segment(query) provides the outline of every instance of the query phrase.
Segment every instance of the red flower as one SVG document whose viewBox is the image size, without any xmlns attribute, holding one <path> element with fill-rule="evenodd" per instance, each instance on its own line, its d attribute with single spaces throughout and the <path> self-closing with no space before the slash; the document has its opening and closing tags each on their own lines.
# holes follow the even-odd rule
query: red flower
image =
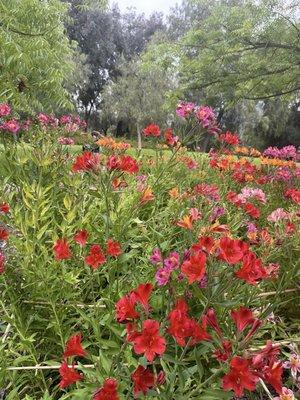
<svg viewBox="0 0 300 400">
<path fill-rule="evenodd" d="M 101 265 L 105 263 L 106 261 L 105 257 L 100 246 L 101 245 L 95 244 L 91 246 L 89 253 L 85 258 L 85 263 L 90 266 L 91 266 L 92 269 L 96 270 Z"/>
<path fill-rule="evenodd" d="M 109 378 L 104 381 L 102 388 L 98 389 L 94 394 L 93 396 L 93 400 L 119 400 L 120 398 L 117 391 L 118 384 L 116 380 L 112 378 Z"/>
<path fill-rule="evenodd" d="M 209 326 L 216 331 L 219 336 L 223 335 L 222 334 L 220 327 L 217 320 L 215 312 L 213 308 L 209 308 L 203 316 L 202 319 L 204 325 L 207 326 L 207 325 Z"/>
<path fill-rule="evenodd" d="M 259 378 L 255 375 L 253 373 L 250 369 L 248 360 L 247 360 L 237 356 L 232 358 L 230 365 L 230 371 L 222 379 L 222 387 L 225 391 L 234 390 L 236 397 L 242 397 L 244 393 L 244 389 L 247 389 L 251 391 L 254 391 L 256 387 L 256 384 Z"/>
<path fill-rule="evenodd" d="M 144 127 L 143 132 L 145 136 L 152 136 L 156 137 L 160 136 L 160 129 L 158 125 L 154 124 L 149 124 L 145 129 Z"/>
<path fill-rule="evenodd" d="M 164 138 L 166 142 L 169 146 L 175 146 L 177 145 L 179 140 L 178 136 L 174 136 L 172 128 L 167 128 L 164 132 Z"/>
<path fill-rule="evenodd" d="M 208 252 L 206 253 L 211 253 L 212 250 L 215 243 L 213 238 L 209 236 L 202 236 L 204 237 L 200 237 L 197 243 L 192 246 L 192 249 L 196 251 L 201 250 Z"/>
<path fill-rule="evenodd" d="M 141 332 L 134 338 L 133 342 L 134 346 L 134 350 L 136 354 L 143 354 L 149 362 L 153 362 L 156 354 L 160 355 L 164 353 L 166 349 L 166 341 L 163 337 L 159 336 L 159 324 L 157 321 L 149 319 L 143 322 L 143 328 Z"/>
<path fill-rule="evenodd" d="M 5 271 L 5 259 L 4 255 L 0 252 L 0 275 L 4 273 Z"/>
<path fill-rule="evenodd" d="M 86 230 L 79 230 L 75 233 L 74 237 L 74 241 L 82 247 L 85 246 L 85 245 L 87 242 L 89 234 L 88 233 Z"/>
<path fill-rule="evenodd" d="M 242 332 L 245 328 L 246 326 L 251 325 L 253 324 L 254 320 L 253 314 L 251 310 L 245 307 L 240 307 L 239 309 L 231 311 L 231 317 L 235 323 L 238 332 Z"/>
<path fill-rule="evenodd" d="M 4 213 L 8 213 L 10 209 L 9 204 L 7 203 L 1 203 L 0 206 L 0 212 Z"/>
<path fill-rule="evenodd" d="M 230 239 L 229 237 L 225 237 L 220 240 L 220 246 L 219 244 L 220 251 L 219 258 L 227 262 L 229 264 L 233 265 L 241 261 L 244 255 L 244 253 L 243 242 L 242 242 L 238 240 Z"/>
<path fill-rule="evenodd" d="M 256 219 L 260 217 L 260 213 L 259 209 L 250 203 L 245 203 L 243 206 L 243 208 L 247 214 L 251 216 L 251 217 Z"/>
<path fill-rule="evenodd" d="M 62 238 L 57 240 L 53 248 L 55 256 L 55 259 L 58 260 L 70 259 L 72 256 L 69 245 L 66 239 Z"/>
<path fill-rule="evenodd" d="M 283 367 L 281 362 L 275 362 L 269 366 L 264 367 L 263 370 L 263 380 L 274 388 L 278 394 L 281 394 L 282 388 L 282 379 Z"/>
<path fill-rule="evenodd" d="M 204 277 L 206 270 L 206 255 L 203 251 L 199 251 L 191 255 L 189 259 L 183 262 L 181 269 L 182 273 L 188 278 L 189 285 L 196 281 L 202 281 L 200 280 Z"/>
<path fill-rule="evenodd" d="M 75 370 L 74 365 L 70 368 L 66 362 L 63 362 L 59 370 L 61 378 L 60 384 L 60 388 L 63 389 L 72 384 L 83 379 L 82 375 Z"/>
<path fill-rule="evenodd" d="M 223 134 L 220 134 L 218 138 L 218 139 L 220 142 L 224 142 L 231 145 L 238 145 L 239 143 L 239 139 L 237 135 L 232 133 L 229 131 L 228 131 Z"/>
<path fill-rule="evenodd" d="M 193 319 L 189 318 L 188 313 L 188 307 L 186 303 L 183 299 L 179 299 L 176 304 L 174 309 L 170 312 L 168 317 L 169 321 L 169 325 L 168 332 L 176 341 L 180 346 L 186 346 L 186 339 L 189 338 L 189 344 L 193 345 L 203 340 L 209 340 L 210 338 L 209 334 L 205 331 L 205 325 L 201 326 Z"/>
<path fill-rule="evenodd" d="M 273 345 L 272 341 L 267 341 L 266 346 L 261 350 L 253 355 L 251 362 L 252 366 L 256 369 L 261 370 L 264 366 L 268 364 L 272 364 L 277 360 L 277 356 L 278 356 L 280 352 L 280 348 L 279 345 Z"/>
<path fill-rule="evenodd" d="M 0 228 L 0 241 L 7 241 L 8 237 L 9 237 L 9 233 L 8 230 L 7 230 L 4 228 Z"/>
<path fill-rule="evenodd" d="M 232 349 L 232 345 L 230 341 L 225 340 L 223 341 L 222 342 L 222 349 L 218 349 L 214 351 L 214 357 L 218 359 L 219 361 L 223 362 L 227 361 L 231 354 Z"/>
<path fill-rule="evenodd" d="M 117 242 L 111 239 L 108 239 L 106 243 L 106 253 L 111 256 L 114 257 L 118 257 L 121 253 L 122 255 L 122 250 L 120 244 Z"/>
<path fill-rule="evenodd" d="M 65 349 L 63 354 L 64 358 L 75 356 L 80 356 L 84 357 L 86 355 L 86 351 L 83 349 L 81 344 L 82 336 L 81 334 L 76 334 L 78 335 L 74 335 L 69 338 L 66 344 Z"/>
<path fill-rule="evenodd" d="M 291 189 L 286 190 L 284 194 L 285 197 L 292 200 L 294 203 L 299 204 L 300 204 L 300 190 L 298 190 L 294 188 L 289 188 Z"/>
<path fill-rule="evenodd" d="M 100 162 L 100 158 L 99 154 L 95 154 L 90 152 L 83 152 L 82 154 L 77 156 L 75 161 L 73 165 L 72 166 L 72 170 L 73 172 L 86 171 L 94 170 Z"/>
<path fill-rule="evenodd" d="M 248 252 L 244 257 L 242 266 L 235 274 L 237 277 L 243 280 L 252 285 L 254 285 L 258 283 L 258 281 L 267 277 L 267 273 L 262 264 L 261 260 L 256 258 L 255 254 L 251 252 Z"/>
<path fill-rule="evenodd" d="M 136 289 L 132 292 L 134 293 L 136 297 L 136 301 L 140 303 L 144 308 L 144 309 L 148 311 L 149 309 L 149 299 L 153 289 L 153 285 L 151 283 L 147 283 L 145 284 L 140 284 L 137 289 Z"/>
<path fill-rule="evenodd" d="M 139 167 L 137 161 L 133 158 L 130 156 L 122 155 L 120 161 L 120 169 L 125 172 L 132 174 L 136 173 L 139 171 Z"/>
<path fill-rule="evenodd" d="M 131 293 L 121 298 L 116 304 L 116 318 L 118 322 L 122 322 L 134 319 L 139 318 L 139 314 L 137 313 L 135 309 L 136 301 L 136 297 L 134 293 Z"/>
<path fill-rule="evenodd" d="M 147 394 L 148 390 L 154 386 L 156 381 L 155 376 L 150 370 L 141 366 L 138 366 L 137 368 L 131 376 L 131 378 L 134 384 L 133 390 L 134 394 L 134 397 L 137 397 L 141 392 L 145 395 Z"/>
</svg>

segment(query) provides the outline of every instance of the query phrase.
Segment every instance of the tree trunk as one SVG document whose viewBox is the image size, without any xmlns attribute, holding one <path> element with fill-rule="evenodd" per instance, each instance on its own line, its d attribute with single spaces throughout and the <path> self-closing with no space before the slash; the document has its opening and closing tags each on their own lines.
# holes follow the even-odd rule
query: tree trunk
<svg viewBox="0 0 300 400">
<path fill-rule="evenodd" d="M 142 148 L 142 141 L 141 132 L 139 124 L 137 124 L 137 138 L 138 150 L 141 150 Z"/>
</svg>

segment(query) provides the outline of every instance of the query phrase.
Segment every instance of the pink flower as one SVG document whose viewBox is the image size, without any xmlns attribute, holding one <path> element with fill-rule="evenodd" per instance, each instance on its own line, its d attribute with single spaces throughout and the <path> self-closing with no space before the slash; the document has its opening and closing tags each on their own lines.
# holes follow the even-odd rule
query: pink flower
<svg viewBox="0 0 300 400">
<path fill-rule="evenodd" d="M 272 213 L 268 215 L 267 220 L 270 222 L 277 222 L 281 220 L 289 218 L 288 217 L 288 213 L 281 208 L 277 208 L 277 209 L 272 212 Z"/>
<path fill-rule="evenodd" d="M 162 256 L 160 251 L 157 247 L 156 249 L 154 249 L 150 258 L 151 263 L 154 264 L 154 265 L 162 262 Z"/>
<path fill-rule="evenodd" d="M 158 286 L 165 286 L 169 281 L 172 271 L 170 268 L 167 268 L 166 267 L 158 269 L 156 273 L 155 278 L 157 282 Z"/>
<path fill-rule="evenodd" d="M 189 103 L 182 101 L 180 101 L 176 109 L 176 114 L 180 117 L 185 119 L 186 118 L 190 116 L 194 111 L 196 107 L 197 106 L 193 103 Z"/>
<path fill-rule="evenodd" d="M 297 378 L 297 374 L 300 373 L 300 356 L 297 354 L 292 354 L 289 359 L 289 361 L 283 363 L 283 367 L 291 370 L 291 374 L 294 380 L 298 379 Z"/>
<path fill-rule="evenodd" d="M 11 113 L 11 107 L 6 103 L 0 103 L 0 117 L 7 116 Z"/>
<path fill-rule="evenodd" d="M 37 117 L 38 120 L 41 124 L 46 125 L 49 123 L 49 118 L 46 114 L 40 113 L 39 113 Z"/>
<path fill-rule="evenodd" d="M 18 121 L 14 119 L 12 119 L 4 122 L 1 127 L 2 129 L 10 132 L 14 134 L 18 132 L 20 128 L 20 125 Z"/>
<path fill-rule="evenodd" d="M 278 397 L 273 398 L 273 400 L 296 400 L 296 397 L 295 399 L 293 391 L 283 386 L 281 395 Z"/>
</svg>

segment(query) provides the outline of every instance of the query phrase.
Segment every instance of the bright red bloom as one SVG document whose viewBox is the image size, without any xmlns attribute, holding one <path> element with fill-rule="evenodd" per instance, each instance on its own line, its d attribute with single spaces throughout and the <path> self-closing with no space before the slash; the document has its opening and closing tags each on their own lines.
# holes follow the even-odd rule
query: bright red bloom
<svg viewBox="0 0 300 400">
<path fill-rule="evenodd" d="M 90 266 L 91 266 L 91 268 L 95 270 L 99 268 L 99 266 L 104 264 L 106 261 L 106 259 L 100 245 L 96 244 L 95 244 L 91 246 L 89 253 L 85 258 L 85 263 Z"/>
<path fill-rule="evenodd" d="M 291 188 L 287 190 L 286 190 L 284 194 L 285 197 L 292 200 L 294 203 L 299 204 L 300 204 L 300 190 L 294 189 L 295 188 Z"/>
<path fill-rule="evenodd" d="M 251 217 L 256 219 L 260 217 L 260 213 L 259 209 L 252 204 L 250 203 L 245 203 L 243 206 L 243 208 L 247 214 L 251 216 Z"/>
<path fill-rule="evenodd" d="M 64 361 L 61 365 L 59 370 L 61 378 L 60 384 L 60 388 L 63 389 L 72 384 L 83 379 L 83 376 L 75 370 L 74 365 L 70 368 L 66 362 Z"/>
<path fill-rule="evenodd" d="M 267 341 L 266 346 L 261 350 L 253 355 L 251 362 L 252 365 L 255 369 L 260 370 L 266 365 L 273 365 L 277 358 L 280 352 L 280 348 L 279 345 L 273 345 L 272 341 Z"/>
<path fill-rule="evenodd" d="M 106 254 L 111 256 L 113 257 L 117 257 L 122 254 L 122 250 L 120 245 L 118 242 L 111 239 L 108 239 L 106 243 Z"/>
<path fill-rule="evenodd" d="M 65 349 L 63 354 L 64 358 L 75 356 L 80 356 L 84 357 L 86 355 L 86 351 L 83 348 L 81 343 L 82 337 L 81 333 L 76 335 L 74 335 L 69 338 L 66 344 Z"/>
<path fill-rule="evenodd" d="M 228 237 L 225 237 L 220 240 L 219 250 L 220 248 L 219 258 L 227 262 L 228 264 L 233 265 L 241 261 L 243 258 L 245 250 L 243 244 L 241 241 L 232 239 Z"/>
<path fill-rule="evenodd" d="M 204 277 L 206 270 L 206 255 L 203 251 L 199 251 L 193 254 L 192 254 L 188 260 L 184 261 L 181 267 L 182 272 L 188 279 L 189 284 L 191 284 L 196 281 L 202 281 L 200 280 Z"/>
<path fill-rule="evenodd" d="M 4 255 L 0 252 L 0 275 L 4 273 L 5 271 L 5 259 Z"/>
<path fill-rule="evenodd" d="M 239 139 L 237 135 L 232 133 L 229 131 L 228 131 L 223 134 L 220 134 L 218 138 L 219 141 L 222 142 L 232 145 L 238 145 L 239 143 Z"/>
<path fill-rule="evenodd" d="M 198 250 L 200 249 L 207 252 L 207 253 L 211 253 L 212 250 L 214 246 L 215 242 L 213 238 L 209 236 L 202 236 L 204 237 L 200 237 L 198 241 L 195 245 L 192 246 L 192 249 Z"/>
<path fill-rule="evenodd" d="M 117 381 L 115 379 L 111 378 L 107 378 L 104 382 L 102 388 L 99 389 L 95 392 L 93 396 L 93 400 L 120 400 L 120 398 L 117 391 L 118 385 Z"/>
<path fill-rule="evenodd" d="M 145 394 L 146 395 L 149 389 L 153 387 L 154 387 L 156 381 L 155 376 L 148 368 L 145 368 L 139 365 L 132 375 L 131 374 L 131 378 L 134 384 L 133 390 L 134 394 L 134 397 L 136 397 L 141 393 Z"/>
<path fill-rule="evenodd" d="M 7 241 L 9 237 L 9 233 L 8 230 L 7 230 L 4 228 L 0 228 L 0 241 L 4 241 L 5 242 Z"/>
<path fill-rule="evenodd" d="M 194 320 L 188 317 L 188 307 L 186 303 L 183 299 L 179 299 L 176 304 L 173 310 L 168 314 L 169 324 L 168 333 L 173 337 L 180 346 L 186 346 L 186 339 L 189 339 L 189 344 L 192 345 L 197 343 L 203 340 L 209 340 L 210 336 L 205 329 L 205 324 L 201 325 Z"/>
<path fill-rule="evenodd" d="M 145 284 L 141 284 L 132 292 L 134 293 L 136 297 L 136 301 L 140 303 L 144 308 L 145 310 L 149 310 L 149 299 L 153 289 L 153 285 L 151 283 L 147 283 Z"/>
<path fill-rule="evenodd" d="M 241 357 L 235 356 L 237 357 L 233 357 L 230 363 L 230 370 L 222 379 L 222 387 L 225 391 L 234 390 L 236 397 L 242 397 L 244 393 L 244 389 L 247 389 L 251 391 L 254 391 L 256 387 L 256 384 L 259 378 L 250 370 L 249 361 Z"/>
<path fill-rule="evenodd" d="M 86 171 L 94 170 L 100 162 L 100 158 L 99 154 L 92 153 L 87 151 L 88 152 L 83 152 L 82 154 L 77 156 L 75 161 L 73 165 L 72 166 L 72 170 L 73 172 Z"/>
<path fill-rule="evenodd" d="M 164 138 L 166 142 L 169 146 L 173 146 L 177 145 L 177 144 L 179 140 L 178 136 L 174 136 L 172 128 L 167 128 L 164 132 Z"/>
<path fill-rule="evenodd" d="M 130 322 L 126 324 L 126 331 L 127 335 L 126 336 L 126 340 L 129 342 L 133 342 L 135 338 L 139 335 L 139 332 L 137 330 L 137 325 L 134 323 Z"/>
<path fill-rule="evenodd" d="M 120 169 L 125 172 L 132 174 L 136 173 L 139 171 L 139 167 L 137 161 L 133 158 L 131 156 L 123 155 L 120 160 Z"/>
<path fill-rule="evenodd" d="M 248 252 L 244 257 L 242 267 L 237 271 L 235 273 L 236 276 L 241 279 L 252 285 L 256 285 L 260 280 L 265 278 L 267 277 L 267 273 L 262 264 L 261 260 L 257 258 L 256 257 L 254 253 L 250 252 Z"/>
<path fill-rule="evenodd" d="M 143 132 L 145 136 L 152 136 L 156 137 L 160 136 L 160 129 L 158 125 L 154 124 L 149 124 L 145 129 L 144 127 Z"/>
<path fill-rule="evenodd" d="M 139 314 L 137 313 L 135 309 L 136 301 L 136 296 L 133 292 L 121 298 L 116 304 L 116 318 L 118 322 L 126 322 L 129 320 L 135 319 L 139 318 Z"/>
<path fill-rule="evenodd" d="M 82 247 L 86 245 L 89 235 L 87 231 L 85 230 L 79 230 L 75 233 L 74 237 L 74 241 Z"/>
<path fill-rule="evenodd" d="M 130 156 L 125 155 L 119 156 L 112 155 L 108 158 L 107 162 L 107 166 L 108 170 L 119 170 L 132 174 L 138 172 L 139 168 L 138 164 L 136 160 Z"/>
<path fill-rule="evenodd" d="M 207 326 L 207 325 L 209 326 L 216 331 L 219 336 L 222 336 L 222 333 L 219 325 L 217 320 L 215 312 L 213 308 L 209 308 L 203 316 L 202 319 L 204 325 Z"/>
<path fill-rule="evenodd" d="M 149 362 L 153 362 L 156 355 L 160 355 L 164 353 L 166 349 L 166 341 L 163 337 L 159 336 L 159 323 L 154 320 L 149 319 L 143 322 L 143 329 L 133 341 L 134 346 L 134 350 L 136 354 L 143 354 Z"/>
<path fill-rule="evenodd" d="M 231 354 L 232 349 L 232 345 L 230 341 L 225 340 L 223 341 L 222 342 L 222 348 L 214 351 L 214 357 L 218 359 L 219 361 L 223 362 L 227 361 Z"/>
<path fill-rule="evenodd" d="M 1 203 L 0 206 L 0 212 L 4 213 L 8 213 L 10 209 L 9 204 L 7 203 Z"/>
<path fill-rule="evenodd" d="M 62 238 L 57 240 L 53 248 L 55 256 L 55 259 L 58 260 L 70 259 L 72 256 L 69 245 L 66 239 Z"/>
<path fill-rule="evenodd" d="M 269 366 L 264 367 L 263 370 L 263 380 L 274 388 L 278 394 L 281 394 L 282 388 L 282 379 L 283 367 L 281 362 L 275 362 Z"/>
<path fill-rule="evenodd" d="M 231 311 L 231 317 L 235 323 L 238 332 L 242 332 L 245 328 L 246 326 L 251 325 L 253 324 L 254 320 L 253 314 L 251 310 L 245 307 L 240 307 L 239 309 Z"/>
</svg>

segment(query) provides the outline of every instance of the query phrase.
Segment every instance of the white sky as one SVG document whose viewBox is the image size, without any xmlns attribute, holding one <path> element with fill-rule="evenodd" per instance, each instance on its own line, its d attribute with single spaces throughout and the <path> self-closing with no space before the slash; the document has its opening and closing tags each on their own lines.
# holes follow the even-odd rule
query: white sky
<svg viewBox="0 0 300 400">
<path fill-rule="evenodd" d="M 170 7 L 175 5 L 180 0 L 115 0 L 111 0 L 111 4 L 113 2 L 117 2 L 119 6 L 119 7 L 122 11 L 126 10 L 126 8 L 131 6 L 136 8 L 138 12 L 143 12 L 148 15 L 153 11 L 157 11 L 166 13 L 168 12 Z"/>
</svg>

